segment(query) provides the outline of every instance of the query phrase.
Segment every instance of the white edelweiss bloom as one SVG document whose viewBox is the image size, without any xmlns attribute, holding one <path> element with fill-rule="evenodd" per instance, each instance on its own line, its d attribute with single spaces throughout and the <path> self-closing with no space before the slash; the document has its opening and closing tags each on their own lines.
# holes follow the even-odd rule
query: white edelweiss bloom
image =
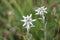
<svg viewBox="0 0 60 40">
<path fill-rule="evenodd" d="M 30 26 L 34 25 L 31 23 L 37 20 L 36 19 L 32 19 L 32 15 L 31 13 L 29 17 L 27 14 L 26 18 L 24 15 L 23 18 L 25 19 L 20 21 L 24 22 L 23 26 L 25 26 L 29 25 L 28 26 L 32 25 Z M 27 28 L 28 27 L 26 27 L 26 28 Z"/>
<path fill-rule="evenodd" d="M 35 10 L 37 12 L 36 15 L 44 15 L 44 13 L 47 13 L 46 9 L 47 11 L 47 6 L 45 9 L 45 6 L 43 6 Z"/>
</svg>

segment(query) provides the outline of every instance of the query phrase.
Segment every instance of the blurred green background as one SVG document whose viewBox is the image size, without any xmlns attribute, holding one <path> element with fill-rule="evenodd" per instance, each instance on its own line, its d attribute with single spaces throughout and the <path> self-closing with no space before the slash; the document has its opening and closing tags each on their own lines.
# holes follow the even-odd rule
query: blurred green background
<svg viewBox="0 0 60 40">
<path fill-rule="evenodd" d="M 60 40 L 60 0 L 0 0 L 0 40 L 26 40 L 26 30 L 22 25 L 23 23 L 19 20 L 23 19 L 22 16 L 24 16 L 28 15 L 32 13 L 33 14 L 32 18 L 35 19 L 37 19 L 37 21 L 33 23 L 33 24 L 36 26 L 30 29 L 30 33 L 32 34 L 32 39 L 30 40 L 44 40 L 44 29 L 42 21 L 38 19 L 40 16 L 36 16 L 35 14 L 35 12 L 36 14 L 35 9 L 39 8 L 37 7 L 46 6 L 48 8 L 47 11 L 49 13 L 45 14 L 47 23 L 47 30 L 46 28 L 47 34 L 47 39 L 45 40 Z M 11 12 L 13 14 L 8 14 Z"/>
</svg>

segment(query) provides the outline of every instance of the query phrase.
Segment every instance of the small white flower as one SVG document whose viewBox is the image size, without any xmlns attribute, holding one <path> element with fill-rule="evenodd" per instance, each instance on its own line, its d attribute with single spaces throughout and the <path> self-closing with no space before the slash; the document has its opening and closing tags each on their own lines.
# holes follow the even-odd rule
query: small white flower
<svg viewBox="0 0 60 40">
<path fill-rule="evenodd" d="M 44 13 L 47 13 L 46 9 L 47 11 L 47 6 L 45 9 L 45 6 L 42 7 L 35 10 L 37 12 L 36 15 L 44 15 Z"/>
<path fill-rule="evenodd" d="M 29 17 L 27 14 L 26 18 L 24 15 L 23 18 L 25 19 L 20 21 L 24 22 L 23 26 L 27 26 L 27 25 L 29 26 L 32 25 L 30 26 L 34 25 L 31 23 L 37 20 L 35 19 L 32 20 L 31 16 L 32 18 L 32 14 L 31 13 Z M 27 28 L 28 27 L 26 27 L 26 28 Z"/>
</svg>

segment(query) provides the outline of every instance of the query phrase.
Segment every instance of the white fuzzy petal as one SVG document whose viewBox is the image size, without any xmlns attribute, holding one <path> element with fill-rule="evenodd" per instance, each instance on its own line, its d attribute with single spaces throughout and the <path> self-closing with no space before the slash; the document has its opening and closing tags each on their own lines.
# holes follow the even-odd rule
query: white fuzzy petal
<svg viewBox="0 0 60 40">
<path fill-rule="evenodd" d="M 25 26 L 27 24 L 25 23 L 22 25 Z"/>
<path fill-rule="evenodd" d="M 37 12 L 39 10 L 34 10 Z"/>
<path fill-rule="evenodd" d="M 27 19 L 29 19 L 31 17 L 27 15 Z"/>
<path fill-rule="evenodd" d="M 47 13 L 47 11 L 43 11 L 46 13 Z"/>
<path fill-rule="evenodd" d="M 37 18 L 41 20 L 43 19 L 41 18 Z"/>
<path fill-rule="evenodd" d="M 27 20 L 22 20 L 20 21 L 25 22 Z"/>
<path fill-rule="evenodd" d="M 47 7 L 44 9 L 47 10 Z"/>
<path fill-rule="evenodd" d="M 24 15 L 23 18 L 26 18 Z"/>
<path fill-rule="evenodd" d="M 39 15 L 39 13 L 34 14 L 37 15 Z"/>
<path fill-rule="evenodd" d="M 32 17 L 32 14 L 30 14 L 30 17 Z"/>
<path fill-rule="evenodd" d="M 44 6 L 40 7 L 42 8 L 46 7 Z"/>
<path fill-rule="evenodd" d="M 31 22 L 29 23 L 32 25 L 33 25 Z"/>
<path fill-rule="evenodd" d="M 35 19 L 32 20 L 33 22 L 37 20 Z"/>
</svg>

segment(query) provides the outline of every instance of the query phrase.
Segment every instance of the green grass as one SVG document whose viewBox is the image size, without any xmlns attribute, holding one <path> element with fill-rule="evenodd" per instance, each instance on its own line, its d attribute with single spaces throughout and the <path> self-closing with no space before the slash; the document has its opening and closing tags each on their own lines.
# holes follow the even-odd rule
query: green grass
<svg viewBox="0 0 60 40">
<path fill-rule="evenodd" d="M 20 20 L 24 18 L 22 16 L 24 15 L 24 16 L 29 15 L 31 13 L 34 15 L 32 17 L 33 19 L 37 19 L 39 16 L 37 16 L 35 15 L 35 10 L 37 7 L 46 6 L 48 8 L 47 11 L 49 12 L 45 15 L 46 16 L 46 21 L 47 21 L 47 29 L 46 30 L 47 30 L 47 40 L 53 40 L 54 37 L 53 37 L 55 33 L 55 29 L 60 26 L 60 19 L 59 18 L 60 17 L 60 0 L 46 0 L 44 1 L 44 0 L 18 0 L 16 1 L 16 0 L 11 0 L 11 3 L 8 2 L 7 0 L 1 0 L 1 3 L 0 3 L 0 18 L 2 18 L 3 21 L 6 21 L 4 22 L 5 23 L 5 25 L 8 23 L 9 23 L 8 21 L 9 21 L 9 18 L 8 18 L 9 16 L 7 16 L 7 14 L 6 14 L 6 10 L 10 10 L 13 11 L 14 14 L 11 20 L 11 23 L 10 24 L 11 24 L 11 27 L 16 26 L 18 30 L 19 33 L 20 33 L 21 36 L 24 38 L 24 40 L 27 40 L 25 38 L 26 37 L 26 29 L 25 29 L 22 26 L 23 23 Z M 41 40 L 44 39 L 44 28 L 43 28 L 43 25 L 41 20 L 37 20 L 36 22 L 33 23 L 35 25 L 35 27 L 30 29 L 30 33 L 32 34 L 32 40 Z M 52 11 L 53 6 L 55 5 L 57 9 L 56 9 L 57 12 L 56 13 L 59 17 L 56 17 L 54 15 L 52 15 L 54 13 Z M 2 27 L 2 25 L 4 25 L 4 24 L 0 25 L 0 27 Z M 55 21 L 56 18 L 57 22 Z M 2 31 L 4 28 L 2 28 Z M 6 28 L 5 29 L 7 30 Z M 56 40 L 57 40 L 57 37 Z M 10 16 L 11 17 L 11 16 Z M 58 20 L 59 20 L 59 21 Z M 1 29 L 1 28 L 0 28 Z M 0 31 L 1 31 L 1 30 Z M 1 32 L 2 33 L 2 32 Z M 25 33 L 25 34 L 24 34 Z"/>
</svg>

